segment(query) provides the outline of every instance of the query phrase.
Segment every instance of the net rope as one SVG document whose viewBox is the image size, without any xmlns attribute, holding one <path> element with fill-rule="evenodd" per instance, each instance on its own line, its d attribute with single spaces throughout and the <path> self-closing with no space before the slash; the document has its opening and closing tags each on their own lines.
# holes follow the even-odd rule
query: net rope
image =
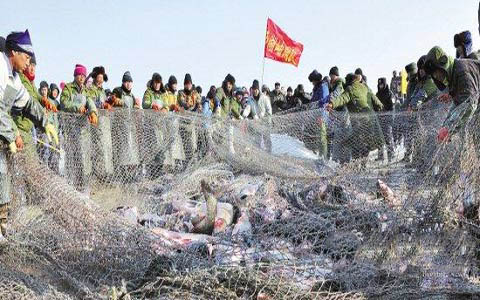
<svg viewBox="0 0 480 300">
<path fill-rule="evenodd" d="M 480 119 L 477 114 L 447 143 L 437 142 L 437 132 L 448 114 L 449 106 L 434 99 L 415 112 L 351 113 L 345 110 L 326 113 L 320 109 L 292 111 L 260 120 L 231 121 L 192 114 L 164 114 L 149 110 L 100 111 L 98 128 L 90 126 L 84 116 L 59 113 L 61 141 L 58 151 L 37 145 L 40 151 L 19 153 L 8 158 L 8 179 L 11 197 L 7 245 L 0 248 L 0 299 L 328 299 L 405 298 L 468 299 L 480 297 L 479 272 L 479 222 L 477 194 L 480 180 L 478 132 Z M 319 159 L 323 125 L 328 135 L 328 159 Z M 459 208 L 464 212 L 463 218 L 457 215 Z"/>
</svg>

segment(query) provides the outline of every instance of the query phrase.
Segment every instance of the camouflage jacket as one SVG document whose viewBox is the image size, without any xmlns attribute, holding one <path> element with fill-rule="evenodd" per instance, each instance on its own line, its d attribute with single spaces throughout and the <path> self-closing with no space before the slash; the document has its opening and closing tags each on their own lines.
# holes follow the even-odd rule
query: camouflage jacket
<svg viewBox="0 0 480 300">
<path fill-rule="evenodd" d="M 79 87 L 74 81 L 65 85 L 60 97 L 60 109 L 66 112 L 79 113 L 81 108 L 85 106 L 87 109 L 87 113 L 93 112 L 97 113 L 97 109 L 93 100 L 92 99 L 91 92 L 84 87 Z"/>
<path fill-rule="evenodd" d="M 19 73 L 20 80 L 30 96 L 31 96 L 33 101 L 35 101 L 40 104 L 42 98 L 37 89 L 35 86 L 35 83 L 30 81 L 23 73 Z M 13 119 L 19 130 L 21 130 L 24 132 L 30 133 L 30 132 L 34 125 L 32 121 L 27 117 L 22 114 L 21 114 L 14 116 Z"/>
<path fill-rule="evenodd" d="M 165 93 L 161 93 L 160 91 L 156 92 L 150 87 L 148 87 L 144 94 L 142 102 L 142 105 L 143 109 L 151 109 L 153 104 L 156 104 L 163 108 L 165 107 L 168 111 L 168 107 L 165 103 L 164 99 Z"/>
<path fill-rule="evenodd" d="M 179 105 L 188 111 L 196 111 L 201 110 L 201 100 L 200 96 L 196 90 L 194 90 L 187 94 L 184 90 L 180 90 L 178 94 L 177 100 Z"/>
</svg>

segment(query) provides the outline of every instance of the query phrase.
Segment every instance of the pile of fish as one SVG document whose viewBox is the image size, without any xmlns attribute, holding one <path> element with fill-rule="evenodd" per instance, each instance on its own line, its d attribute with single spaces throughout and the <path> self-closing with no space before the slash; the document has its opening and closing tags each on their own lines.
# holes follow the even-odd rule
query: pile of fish
<svg viewBox="0 0 480 300">
<path fill-rule="evenodd" d="M 140 215 L 136 208 L 118 208 L 116 212 L 131 222 L 147 227 L 153 237 L 152 247 L 159 259 L 152 262 L 150 270 L 144 279 L 145 283 L 168 270 L 182 278 L 202 270 L 210 275 L 235 269 L 244 273 L 259 272 L 263 278 L 285 281 L 289 286 L 304 292 L 319 292 L 332 288 L 331 283 L 336 271 L 348 269 L 372 235 L 385 234 L 395 234 L 401 224 L 394 224 L 401 200 L 385 182 L 378 180 L 377 185 L 379 198 L 374 199 L 374 208 L 368 206 L 343 187 L 329 184 L 321 180 L 311 184 L 291 183 L 279 181 L 265 175 L 260 177 L 243 177 L 234 179 L 223 186 L 208 184 L 205 180 L 201 181 L 201 196 L 183 199 L 179 197 L 173 199 L 163 215 L 149 213 Z M 261 293 L 252 293 L 248 296 L 257 295 Z"/>
</svg>

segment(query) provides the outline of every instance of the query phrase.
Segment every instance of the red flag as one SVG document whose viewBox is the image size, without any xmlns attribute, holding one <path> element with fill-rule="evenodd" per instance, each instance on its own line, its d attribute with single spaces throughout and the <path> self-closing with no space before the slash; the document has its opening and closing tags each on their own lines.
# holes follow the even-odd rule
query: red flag
<svg viewBox="0 0 480 300">
<path fill-rule="evenodd" d="M 297 67 L 299 63 L 301 55 L 303 51 L 303 44 L 294 41 L 281 29 L 269 18 L 267 22 L 266 38 L 265 40 L 264 57 L 277 61 L 292 64 Z"/>
</svg>

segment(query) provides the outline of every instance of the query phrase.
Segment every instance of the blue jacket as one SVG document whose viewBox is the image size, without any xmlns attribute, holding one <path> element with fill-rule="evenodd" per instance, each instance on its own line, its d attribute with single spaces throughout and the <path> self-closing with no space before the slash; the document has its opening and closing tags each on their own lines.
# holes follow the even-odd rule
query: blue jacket
<svg viewBox="0 0 480 300">
<path fill-rule="evenodd" d="M 328 83 L 322 80 L 321 84 L 318 85 L 313 88 L 312 98 L 311 102 L 317 102 L 318 100 L 318 108 L 325 108 L 329 101 L 329 90 Z"/>
</svg>

